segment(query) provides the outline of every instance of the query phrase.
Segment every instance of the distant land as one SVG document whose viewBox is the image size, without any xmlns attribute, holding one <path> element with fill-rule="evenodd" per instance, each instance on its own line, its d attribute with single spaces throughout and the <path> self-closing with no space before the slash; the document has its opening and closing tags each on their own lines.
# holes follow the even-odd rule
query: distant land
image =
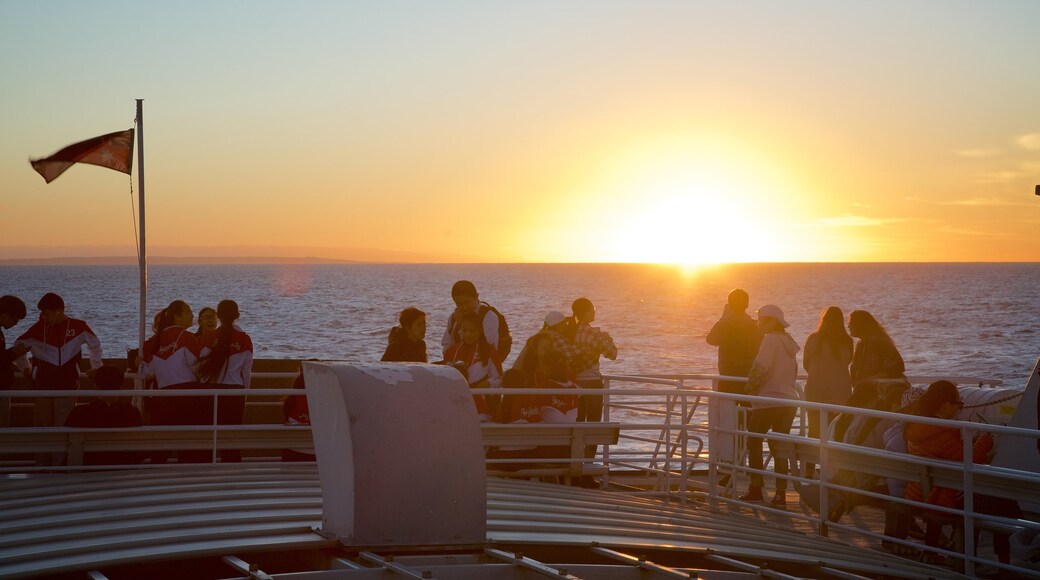
<svg viewBox="0 0 1040 580">
<path fill-rule="evenodd" d="M 417 252 L 368 248 L 307 247 L 276 246 L 158 246 L 148 248 L 148 264 L 309 264 L 392 263 L 485 263 L 502 261 L 483 256 L 432 252 Z M 120 246 L 0 246 L 0 265 L 136 265 L 138 261 L 134 247 Z"/>
<path fill-rule="evenodd" d="M 149 265 L 157 265 L 172 264 L 176 265 L 199 264 L 292 264 L 357 263 L 380 263 L 355 260 L 344 260 L 310 257 L 181 257 L 155 256 L 147 258 Z M 66 257 L 44 258 L 0 259 L 0 265 L 137 265 L 138 261 L 136 257 Z"/>
</svg>

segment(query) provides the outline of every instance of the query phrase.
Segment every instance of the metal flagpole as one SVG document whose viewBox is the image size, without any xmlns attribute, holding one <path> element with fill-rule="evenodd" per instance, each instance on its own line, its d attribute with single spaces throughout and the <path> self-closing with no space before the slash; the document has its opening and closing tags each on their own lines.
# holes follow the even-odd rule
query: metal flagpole
<svg viewBox="0 0 1040 580">
<path fill-rule="evenodd" d="M 143 119 L 143 99 L 136 99 L 138 171 L 139 215 L 139 259 L 140 281 L 139 344 L 139 356 L 143 356 L 144 352 L 143 348 L 145 340 L 147 313 L 147 270 L 145 224 L 145 192 L 144 169 L 144 142 Z"/>
</svg>

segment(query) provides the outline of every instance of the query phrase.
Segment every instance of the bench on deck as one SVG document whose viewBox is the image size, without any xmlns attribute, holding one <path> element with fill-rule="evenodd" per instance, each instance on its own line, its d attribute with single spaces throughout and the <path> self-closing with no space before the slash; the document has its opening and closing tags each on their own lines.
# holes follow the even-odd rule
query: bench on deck
<svg viewBox="0 0 1040 580">
<path fill-rule="evenodd" d="M 497 463 L 488 463 L 488 475 L 514 478 L 551 477 L 562 478 L 568 481 L 584 476 L 601 475 L 607 470 L 603 465 L 584 462 L 585 446 L 614 445 L 619 441 L 620 424 L 609 422 L 584 422 L 580 423 L 517 423 L 507 424 L 487 423 L 481 424 L 485 447 L 547 447 L 568 450 L 567 457 L 547 457 L 528 468 L 510 469 L 496 468 Z"/>
<path fill-rule="evenodd" d="M 21 453 L 68 453 L 68 466 L 82 466 L 84 453 L 99 452 L 154 451 L 227 449 L 250 450 L 274 450 L 312 448 L 310 427 L 274 425 L 221 426 L 216 433 L 209 426 L 164 426 L 112 429 L 38 428 L 20 428 L 0 429 L 0 448 Z M 520 424 L 481 424 L 484 446 L 489 447 L 518 447 L 541 446 L 568 448 L 570 460 L 583 459 L 585 446 L 617 444 L 620 426 L 615 423 Z M 567 465 L 516 471 L 497 471 L 491 463 L 489 474 L 516 477 L 550 476 L 577 477 L 587 473 L 581 461 L 570 461 Z M 561 462 L 569 458 L 551 458 Z"/>
</svg>

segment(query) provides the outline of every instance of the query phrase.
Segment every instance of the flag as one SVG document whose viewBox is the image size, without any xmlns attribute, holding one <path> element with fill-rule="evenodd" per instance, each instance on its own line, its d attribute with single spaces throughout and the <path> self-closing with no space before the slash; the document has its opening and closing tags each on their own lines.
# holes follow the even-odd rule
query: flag
<svg viewBox="0 0 1040 580">
<path fill-rule="evenodd" d="M 32 167 L 49 183 L 58 177 L 67 169 L 76 163 L 85 163 L 110 168 L 127 174 L 131 174 L 134 136 L 134 128 L 104 135 L 68 146 L 48 157 L 36 160 L 30 160 Z"/>
</svg>

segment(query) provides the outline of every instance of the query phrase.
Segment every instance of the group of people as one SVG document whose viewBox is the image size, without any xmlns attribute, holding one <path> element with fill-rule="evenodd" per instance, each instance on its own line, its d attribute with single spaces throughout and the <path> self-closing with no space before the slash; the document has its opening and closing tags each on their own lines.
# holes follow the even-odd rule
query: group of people
<svg viewBox="0 0 1040 580">
<path fill-rule="evenodd" d="M 901 413 L 913 416 L 953 419 L 963 406 L 957 386 L 947 380 L 935 381 L 925 389 L 911 386 L 905 375 L 905 364 L 894 342 L 876 318 L 864 309 L 851 311 L 846 329 L 843 312 L 836 305 L 823 309 L 816 329 L 809 334 L 802 349 L 787 331 L 789 325 L 781 308 L 768 303 L 757 310 L 757 321 L 748 316 L 749 295 L 740 288 L 730 292 L 723 314 L 706 336 L 707 343 L 718 347 L 719 374 L 741 380 L 719 380 L 719 391 L 772 398 L 748 402 L 747 430 L 756 436 L 747 437 L 748 464 L 751 469 L 749 488 L 739 499 L 751 502 L 764 502 L 762 436 L 769 432 L 790 434 L 798 405 L 784 402 L 798 400 Z M 905 421 L 880 420 L 853 413 L 841 413 L 824 424 L 819 411 L 808 410 L 808 436 L 818 439 L 825 428 L 828 440 L 941 459 L 963 460 L 964 447 L 960 429 Z M 964 502 L 958 491 L 934 486 L 925 496 L 917 482 L 888 481 L 830 466 L 819 477 L 847 487 L 874 491 L 945 507 L 958 507 Z M 786 507 L 787 476 L 796 466 L 783 444 L 769 440 L 776 475 L 773 507 Z M 905 539 L 914 517 L 894 502 L 886 506 L 886 535 L 897 540 Z M 830 503 L 828 518 L 835 522 L 849 509 L 866 500 L 863 495 L 839 493 Z M 1017 504 L 976 496 L 977 510 L 1013 517 L 1019 512 Z M 994 443 L 985 433 L 973 440 L 974 462 L 987 462 Z M 941 524 L 934 518 L 927 518 L 926 545 L 938 546 Z M 799 351 L 806 374 L 804 393 L 797 383 Z M 997 553 L 1003 560 L 1007 554 L 1006 538 L 997 538 Z M 908 549 L 904 544 L 887 540 L 882 545 L 898 552 Z M 802 469 L 807 477 L 816 477 L 814 464 Z"/>
<path fill-rule="evenodd" d="M 512 336 L 505 316 L 488 303 L 481 300 L 475 285 L 469 280 L 461 280 L 452 285 L 451 296 L 456 306 L 449 318 L 441 340 L 442 358 L 434 363 L 449 365 L 458 369 L 471 388 L 556 388 L 603 389 L 600 357 L 616 360 L 618 352 L 611 335 L 593 325 L 597 309 L 587 297 L 573 301 L 570 317 L 559 311 L 551 311 L 545 316 L 542 329 L 526 341 L 514 363 L 508 370 L 502 367 L 512 347 Z M 484 422 L 533 422 L 598 421 L 602 416 L 602 396 L 501 396 L 476 395 L 474 401 L 480 420 Z M 426 313 L 410 306 L 400 312 L 399 325 L 391 329 L 386 350 L 381 360 L 385 362 L 429 362 L 425 341 Z"/>
<path fill-rule="evenodd" d="M 452 286 L 451 295 L 456 307 L 450 315 L 441 340 L 441 359 L 434 363 L 456 367 L 471 387 L 603 389 L 600 358 L 616 359 L 618 350 L 609 334 L 593 326 L 597 309 L 586 297 L 574 301 L 570 317 L 554 310 L 545 317 L 543 329 L 527 340 L 511 369 L 502 368 L 513 342 L 505 316 L 480 298 L 474 283 L 462 279 Z M 182 300 L 175 300 L 155 315 L 151 335 L 131 362 L 148 387 L 161 390 L 246 389 L 250 384 L 253 355 L 252 339 L 236 323 L 240 315 L 238 304 L 228 299 L 199 311 L 197 328 L 191 306 Z M 66 316 L 64 300 L 51 292 L 39 300 L 40 319 L 8 347 L 0 331 L 0 389 L 11 389 L 16 366 L 40 390 L 78 390 L 83 346 L 89 353 L 90 375 L 98 389 L 121 389 L 125 378 L 120 368 L 103 366 L 101 342 L 86 322 Z M 213 425 L 235 425 L 244 422 L 245 396 L 218 396 L 215 418 L 211 396 L 145 397 L 142 412 L 114 397 L 99 398 L 73 413 L 75 397 L 39 397 L 34 400 L 34 426 L 73 426 L 126 427 L 140 425 Z M 515 422 L 596 421 L 602 418 L 602 396 L 477 396 L 473 400 L 481 421 Z M 429 362 L 426 342 L 427 314 L 413 306 L 400 311 L 399 325 L 391 329 L 382 362 Z M 28 315 L 24 302 L 15 296 L 0 297 L 0 326 L 9 330 Z M 303 422 L 308 412 L 298 396 L 287 405 L 286 422 Z M 179 462 L 203 462 L 209 459 L 207 452 L 178 452 Z M 9 425 L 9 398 L 0 398 L 0 426 Z M 241 461 L 240 451 L 221 452 L 221 461 Z M 152 461 L 166 461 L 166 456 L 156 453 Z"/>
<path fill-rule="evenodd" d="M 215 309 L 205 308 L 200 312 L 198 328 L 193 331 L 194 315 L 187 302 L 177 300 L 156 314 L 152 328 L 153 332 L 134 362 L 134 367 L 150 386 L 159 389 L 197 389 L 201 388 L 244 389 L 249 387 L 253 349 L 250 337 L 234 324 L 239 317 L 238 305 L 233 300 L 222 300 Z M 34 390 L 77 390 L 80 385 L 80 370 L 83 346 L 87 348 L 90 364 L 88 372 L 98 390 L 118 390 L 123 387 L 125 375 L 121 368 L 103 364 L 101 341 L 86 322 L 66 315 L 64 299 L 54 293 L 47 293 L 38 301 L 39 319 L 8 348 L 2 331 L 0 335 L 0 389 L 11 389 L 16 366 L 30 381 Z M 212 399 L 208 397 L 158 397 L 146 399 L 144 416 L 135 406 L 114 397 L 103 397 L 75 406 L 76 397 L 34 397 L 34 426 L 105 427 L 130 427 L 143 425 L 207 425 L 213 423 Z M 227 396 L 218 398 L 217 423 L 224 425 L 242 424 L 246 397 Z M 16 296 L 0 296 L 0 326 L 9 330 L 28 315 L 25 303 Z M 180 462 L 206 462 L 207 452 L 185 452 L 177 455 Z M 10 425 L 10 398 L 3 397 L 0 418 L 0 426 Z M 40 455 L 37 464 L 50 465 L 62 462 L 63 457 Z M 241 461 L 240 453 L 234 450 L 222 452 L 221 461 Z M 111 460 L 106 456 L 85 458 L 87 464 Z M 165 460 L 157 454 L 154 460 Z"/>
</svg>

